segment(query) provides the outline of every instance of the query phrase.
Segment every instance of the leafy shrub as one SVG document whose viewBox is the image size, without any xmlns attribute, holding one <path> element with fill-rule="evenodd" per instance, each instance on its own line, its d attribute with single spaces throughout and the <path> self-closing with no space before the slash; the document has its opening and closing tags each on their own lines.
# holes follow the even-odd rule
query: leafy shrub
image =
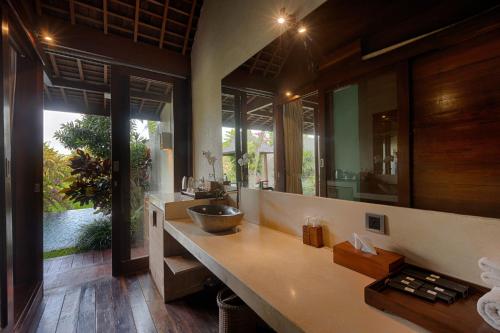
<svg viewBox="0 0 500 333">
<path fill-rule="evenodd" d="M 76 242 L 76 246 L 79 252 L 83 252 L 93 250 L 102 250 L 111 248 L 112 230 L 112 226 L 110 218 L 106 217 L 105 218 L 101 218 L 81 227 Z"/>
<path fill-rule="evenodd" d="M 111 214 L 111 163 L 109 159 L 103 160 L 99 157 L 95 158 L 82 150 L 77 149 L 75 155 L 70 159 L 71 177 L 69 186 L 60 192 L 65 194 L 65 198 L 84 205 L 93 204 L 94 208 L 106 215 Z"/>
</svg>

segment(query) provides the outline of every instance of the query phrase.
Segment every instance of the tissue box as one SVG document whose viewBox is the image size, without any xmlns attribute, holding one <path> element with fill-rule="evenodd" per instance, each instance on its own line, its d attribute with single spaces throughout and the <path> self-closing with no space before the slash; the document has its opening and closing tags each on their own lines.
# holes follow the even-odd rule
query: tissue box
<svg viewBox="0 0 500 333">
<path fill-rule="evenodd" d="M 333 249 L 334 263 L 338 264 L 358 272 L 376 279 L 382 279 L 399 268 L 404 262 L 404 256 L 400 255 L 396 253 L 377 248 L 375 248 L 378 254 L 378 255 L 369 254 L 356 249 L 347 241 L 335 245 Z"/>
</svg>

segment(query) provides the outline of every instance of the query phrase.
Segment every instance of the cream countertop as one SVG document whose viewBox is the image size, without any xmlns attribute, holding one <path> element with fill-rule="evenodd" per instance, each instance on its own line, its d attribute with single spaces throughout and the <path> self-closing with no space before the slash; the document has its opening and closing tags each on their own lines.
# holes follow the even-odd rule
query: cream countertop
<svg viewBox="0 0 500 333">
<path fill-rule="evenodd" d="M 375 280 L 333 263 L 331 248 L 318 249 L 304 245 L 299 238 L 265 227 L 244 222 L 237 233 L 225 235 L 215 235 L 203 231 L 189 219 L 171 219 L 164 222 L 164 229 L 168 232 L 230 288 L 234 291 L 272 327 L 279 332 L 382 332 L 386 333 L 425 332 L 425 330 L 407 321 L 372 308 L 364 303 L 364 287 Z"/>
<path fill-rule="evenodd" d="M 148 192 L 147 194 L 151 203 L 152 203 L 156 206 L 162 208 L 165 204 L 170 203 L 184 201 L 190 201 L 194 200 L 193 198 L 182 194 L 179 192 L 172 193 L 162 192 Z"/>
</svg>

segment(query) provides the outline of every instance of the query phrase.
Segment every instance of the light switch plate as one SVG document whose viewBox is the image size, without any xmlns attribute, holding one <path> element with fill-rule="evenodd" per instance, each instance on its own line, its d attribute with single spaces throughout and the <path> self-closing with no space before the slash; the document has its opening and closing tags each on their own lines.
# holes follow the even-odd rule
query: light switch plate
<svg viewBox="0 0 500 333">
<path fill-rule="evenodd" d="M 374 214 L 370 213 L 366 213 L 365 218 L 365 228 L 366 230 L 382 234 L 385 234 L 385 215 Z"/>
</svg>

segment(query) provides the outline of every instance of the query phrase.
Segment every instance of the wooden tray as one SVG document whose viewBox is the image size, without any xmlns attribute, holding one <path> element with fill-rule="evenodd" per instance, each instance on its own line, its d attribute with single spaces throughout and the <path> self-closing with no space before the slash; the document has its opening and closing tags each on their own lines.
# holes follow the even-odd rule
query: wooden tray
<svg viewBox="0 0 500 333">
<path fill-rule="evenodd" d="M 390 288 L 385 285 L 386 278 L 381 279 L 365 287 L 365 302 L 373 307 L 406 319 L 433 332 L 446 333 L 498 333 L 483 320 L 477 312 L 476 305 L 478 300 L 488 289 L 442 274 L 436 273 L 444 278 L 457 282 L 468 285 L 470 288 L 468 297 L 459 299 L 452 304 L 446 304 L 440 301 L 436 301 L 436 303 L 431 303 L 408 294 Z M 412 265 L 406 264 L 401 268 L 408 267 L 423 269 Z M 397 271 L 390 276 L 398 275 Z"/>
</svg>

